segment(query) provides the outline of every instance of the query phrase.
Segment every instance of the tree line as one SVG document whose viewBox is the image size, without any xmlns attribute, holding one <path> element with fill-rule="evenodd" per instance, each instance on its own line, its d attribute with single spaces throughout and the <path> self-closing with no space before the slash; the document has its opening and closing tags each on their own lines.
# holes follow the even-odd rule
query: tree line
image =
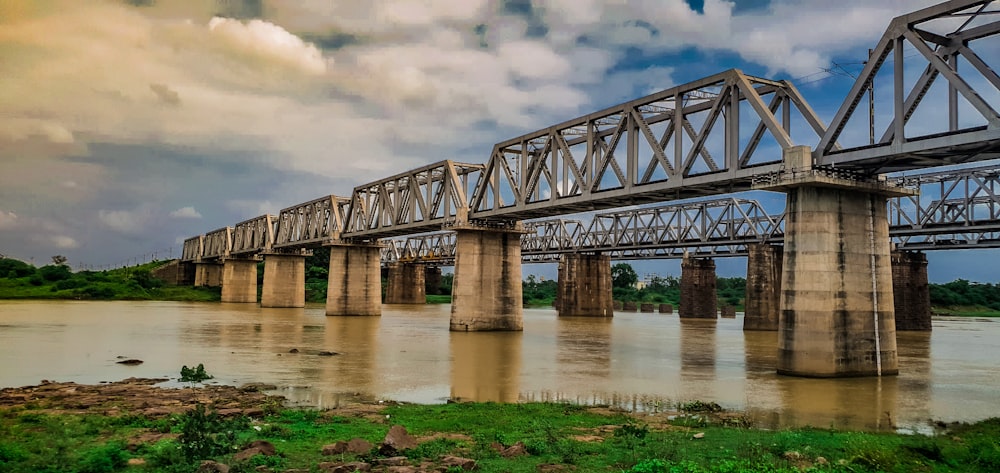
<svg viewBox="0 0 1000 473">
<path fill-rule="evenodd" d="M 0 258 L 0 299 L 28 298 L 83 299 L 112 300 L 116 299 L 137 300 L 167 299 L 172 300 L 219 300 L 220 288 L 165 287 L 162 281 L 152 276 L 152 270 L 168 261 L 156 261 L 133 267 L 101 271 L 71 271 L 63 257 L 53 257 L 53 263 L 38 267 L 13 258 Z M 618 263 L 612 266 L 612 290 L 614 299 L 625 302 L 646 302 L 679 305 L 680 295 L 680 278 L 673 276 L 654 276 L 640 286 L 638 275 L 629 263 Z M 929 285 L 931 306 L 938 308 L 970 308 L 986 311 L 1000 312 L 1000 283 L 980 283 L 959 279 L 948 283 Z M 329 248 L 319 248 L 306 258 L 306 300 L 312 302 L 325 302 L 328 280 Z M 522 281 L 524 305 L 529 306 L 551 306 L 556 298 L 557 281 L 530 275 Z M 739 308 L 743 307 L 746 279 L 741 277 L 721 278 L 717 279 L 718 305 L 729 305 Z M 439 281 L 428 280 L 426 290 L 430 302 L 449 302 L 454 274 L 443 274 Z M 263 283 L 263 261 L 258 266 L 258 284 Z"/>
</svg>

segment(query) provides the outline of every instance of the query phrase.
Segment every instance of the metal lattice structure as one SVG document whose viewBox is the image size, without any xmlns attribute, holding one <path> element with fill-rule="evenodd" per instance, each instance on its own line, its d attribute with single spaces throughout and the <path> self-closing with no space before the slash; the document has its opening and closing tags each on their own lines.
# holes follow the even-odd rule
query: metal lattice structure
<svg viewBox="0 0 1000 473">
<path fill-rule="evenodd" d="M 275 250 L 314 248 L 338 239 L 344 228 L 345 216 L 350 203 L 349 199 L 332 195 L 322 197 L 284 209 L 279 212 L 273 246 Z"/>
<path fill-rule="evenodd" d="M 205 234 L 204 241 L 202 259 L 224 259 L 230 256 L 230 251 L 232 247 L 232 227 L 224 227 L 219 229 Z"/>
<path fill-rule="evenodd" d="M 554 262 L 564 253 L 583 252 L 604 252 L 616 260 L 681 258 L 686 254 L 703 257 L 745 256 L 748 245 L 756 243 L 782 243 L 784 235 L 784 213 L 770 214 L 755 200 L 732 198 L 716 199 L 641 208 L 596 214 L 588 225 L 578 220 L 554 219 L 525 222 L 527 233 L 522 236 L 522 257 L 525 262 Z M 926 250 L 1000 247 L 1000 167 L 986 166 L 898 177 L 891 180 L 896 185 L 921 188 L 920 195 L 890 199 L 888 205 L 890 234 L 898 249 Z M 406 261 L 450 265 L 454 260 L 454 238 L 452 233 L 435 233 L 392 242 L 400 248 L 421 248 L 421 252 L 409 252 Z M 436 247 L 436 242 L 452 242 L 444 247 Z"/>
<path fill-rule="evenodd" d="M 441 161 L 354 188 L 351 198 L 328 196 L 280 211 L 271 250 L 282 251 L 316 247 L 340 240 L 361 242 L 436 231 L 456 225 L 508 226 L 517 221 L 556 217 L 568 214 L 721 195 L 751 189 L 755 180 L 773 179 L 797 171 L 783 168 L 782 153 L 794 145 L 792 131 L 801 144 L 815 144 L 812 172 L 851 175 L 868 182 L 875 174 L 1000 158 L 1000 76 L 994 70 L 1000 21 L 993 0 L 953 0 L 893 19 L 828 128 L 791 83 L 748 76 L 734 69 L 496 143 L 485 165 Z M 549 250 L 569 238 L 591 238 L 576 247 L 621 252 L 618 257 L 668 257 L 681 241 L 707 238 L 704 252 L 739 251 L 739 233 L 751 239 L 781 218 L 733 214 L 725 218 L 703 217 L 713 226 L 695 227 L 681 220 L 667 224 L 654 210 L 642 209 L 635 214 L 621 213 L 591 232 L 559 227 L 558 220 L 530 223 L 526 252 Z M 901 246 L 963 241 L 984 245 L 996 238 L 984 221 L 996 219 L 982 210 L 994 206 L 994 188 L 977 184 L 986 180 L 981 175 L 956 186 L 972 186 L 980 191 L 957 197 L 943 190 L 936 196 L 900 201 L 892 228 Z M 845 148 L 848 126 L 877 75 L 884 69 L 891 72 L 893 96 L 892 120 L 870 145 Z M 219 231 L 186 240 L 182 260 L 228 257 L 230 250 Z M 928 108 L 934 116 L 947 109 L 947 124 L 937 129 L 907 129 L 910 118 Z M 907 48 L 927 66 L 911 85 L 904 75 Z M 422 251 L 442 251 L 414 243 L 415 247 L 393 246 L 387 254 L 394 258 L 418 258 Z M 249 254 L 258 243 L 238 227 L 236 253 Z M 958 217 L 977 222 L 974 229 L 962 227 Z M 678 220 L 695 210 L 675 208 Z M 614 219 L 633 218 L 632 224 Z"/>
<path fill-rule="evenodd" d="M 183 244 L 182 251 L 180 260 L 183 262 L 199 261 L 203 252 L 204 234 L 186 239 Z"/>
<path fill-rule="evenodd" d="M 232 240 L 232 245 L 229 252 L 231 256 L 249 255 L 252 256 L 271 251 L 274 240 L 274 226 L 275 220 L 273 215 L 263 215 L 258 217 L 238 223 L 233 227 Z"/>
<path fill-rule="evenodd" d="M 596 215 L 587 230 L 576 243 L 578 249 L 583 250 L 591 249 L 608 251 L 671 248 L 689 248 L 695 246 L 723 246 L 744 244 L 748 241 L 769 241 L 782 233 L 783 216 L 771 217 L 756 200 L 724 198 L 710 200 L 623 211 Z"/>
<path fill-rule="evenodd" d="M 809 130 L 817 138 L 825 132 L 825 126 L 791 83 L 748 76 L 737 70 L 732 70 L 666 90 L 497 144 L 472 195 L 470 219 L 527 219 L 724 193 L 749 189 L 751 177 L 756 173 L 777 171 L 782 159 L 782 150 L 794 145 L 790 135 L 793 108 L 802 119 L 797 125 Z M 748 136 L 740 125 L 741 111 L 758 123 Z M 710 152 L 711 142 L 722 152 Z M 761 148 L 763 142 L 774 143 L 771 147 Z"/>
<path fill-rule="evenodd" d="M 993 67 L 999 59 L 995 49 L 984 48 L 985 55 L 976 54 L 975 47 L 1000 32 L 1000 21 L 986 9 L 993 0 L 954 0 L 898 17 L 891 22 L 837 114 L 816 148 L 814 158 L 818 165 L 848 166 L 871 174 L 989 159 L 1000 157 L 1000 116 L 997 112 L 1000 78 Z M 871 83 L 882 68 L 891 66 L 893 85 L 893 118 L 875 144 L 848 149 L 839 149 L 837 142 L 862 101 Z M 938 109 L 946 103 L 948 120 L 947 125 L 931 131 L 922 131 L 912 136 L 906 135 L 906 123 L 922 105 Z M 927 65 L 920 77 L 908 90 L 904 85 L 904 48 L 912 47 Z M 948 85 L 937 100 L 929 100 L 928 94 L 937 80 L 944 80 Z M 968 122 L 963 124 L 962 109 L 970 115 Z"/>
<path fill-rule="evenodd" d="M 437 230 L 450 221 L 464 221 L 468 214 L 468 203 L 467 190 L 470 186 L 470 175 L 480 173 L 483 165 L 462 163 L 446 160 L 357 187 L 353 191 L 343 237 L 360 240 L 373 239 Z"/>
</svg>

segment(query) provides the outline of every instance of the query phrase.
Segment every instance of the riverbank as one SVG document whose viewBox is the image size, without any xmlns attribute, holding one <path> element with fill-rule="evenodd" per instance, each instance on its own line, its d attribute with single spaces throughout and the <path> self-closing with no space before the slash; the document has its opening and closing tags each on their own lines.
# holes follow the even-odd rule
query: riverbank
<svg viewBox="0 0 1000 473">
<path fill-rule="evenodd" d="M 268 386 L 157 388 L 153 379 L 132 379 L 98 385 L 47 382 L 37 386 L 0 390 L 0 470 L 7 472 L 49 471 L 76 472 L 149 471 L 220 471 L 329 472 L 352 471 L 419 472 L 423 471 L 544 472 L 575 471 L 638 472 L 949 471 L 996 471 L 1000 466 L 1000 420 L 943 426 L 936 436 L 866 433 L 807 428 L 770 431 L 753 429 L 739 413 L 725 412 L 713 403 L 688 402 L 662 412 L 635 414 L 598 406 L 588 407 L 557 403 L 409 405 L 390 402 L 348 403 L 329 410 L 300 410 L 283 408 L 281 398 L 260 393 Z"/>
</svg>

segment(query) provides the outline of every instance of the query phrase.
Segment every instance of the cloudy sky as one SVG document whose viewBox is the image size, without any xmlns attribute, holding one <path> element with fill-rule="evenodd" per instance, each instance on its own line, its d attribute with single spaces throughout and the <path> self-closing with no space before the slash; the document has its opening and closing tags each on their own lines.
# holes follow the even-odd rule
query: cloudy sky
<svg viewBox="0 0 1000 473">
<path fill-rule="evenodd" d="M 916 0 L 470 0 L 2 0 L 0 12 L 0 254 L 45 264 L 53 254 L 65 254 L 73 266 L 116 264 L 135 257 L 178 255 L 182 239 L 327 194 L 347 195 L 355 185 L 441 159 L 485 163 L 493 143 L 600 108 L 735 67 L 757 76 L 792 79 L 824 120 L 829 122 L 865 58 L 892 17 L 936 2 Z M 948 269 L 932 260 L 932 280 L 987 277 Z M 743 272 L 735 262 L 720 271 Z"/>
</svg>

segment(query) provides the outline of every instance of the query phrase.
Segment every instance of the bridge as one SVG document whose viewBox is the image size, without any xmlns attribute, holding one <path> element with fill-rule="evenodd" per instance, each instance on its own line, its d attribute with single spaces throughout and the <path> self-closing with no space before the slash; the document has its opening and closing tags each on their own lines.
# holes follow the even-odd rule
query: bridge
<svg viewBox="0 0 1000 473">
<path fill-rule="evenodd" d="M 610 316 L 610 253 L 663 251 L 686 246 L 666 240 L 694 238 L 693 226 L 668 219 L 709 203 L 677 203 L 670 209 L 649 205 L 756 190 L 786 193 L 784 216 L 760 214 L 721 217 L 700 231 L 703 238 L 724 230 L 729 240 L 699 247 L 735 247 L 749 255 L 748 285 L 759 288 L 759 301 L 747 301 L 748 319 L 762 319 L 760 328 L 779 330 L 778 373 L 819 377 L 893 374 L 897 372 L 895 279 L 905 271 L 926 282 L 926 262 L 918 252 L 891 252 L 891 236 L 902 249 L 947 240 L 939 235 L 966 235 L 950 239 L 983 246 L 996 239 L 995 229 L 978 228 L 997 217 L 992 207 L 996 194 L 995 179 L 958 198 L 951 193 L 970 182 L 985 183 L 981 177 L 958 178 L 923 173 L 927 182 L 911 182 L 913 171 L 1000 158 L 1000 81 L 987 54 L 1000 29 L 991 0 L 953 0 L 892 19 L 866 65 L 829 125 L 822 121 L 791 82 L 763 79 L 733 69 L 497 143 L 483 165 L 446 160 L 355 187 L 350 196 L 328 196 L 185 240 L 181 262 L 194 267 L 195 284 L 222 285 L 224 302 L 255 302 L 256 259 L 265 260 L 263 306 L 283 307 L 304 305 L 304 254 L 320 245 L 331 248 L 326 315 L 380 315 L 382 239 L 447 230 L 435 244 L 453 251 L 455 272 L 450 330 L 522 330 L 521 267 L 523 256 L 563 253 L 561 301 L 576 301 L 559 315 Z M 853 144 L 848 131 L 875 76 L 892 76 L 892 121 L 867 143 Z M 690 294 L 714 281 L 714 261 L 690 256 L 682 265 L 682 284 L 690 279 Z M 573 250 L 546 247 L 535 237 L 521 238 L 528 231 L 558 240 L 562 231 L 580 231 Z M 594 232 L 558 216 L 641 206 L 598 215 L 590 224 Z M 906 81 L 904 49 L 913 49 L 923 70 L 915 82 Z M 912 116 L 948 110 L 941 123 L 909 127 Z M 682 301 L 681 317 L 716 317 L 714 304 L 703 313 Z M 925 201 L 916 190 L 933 187 L 932 179 L 947 187 Z M 976 237 L 959 223 L 975 223 Z M 911 173 L 911 177 L 885 178 L 890 173 Z M 751 204 L 732 199 L 734 209 Z"/>
</svg>

